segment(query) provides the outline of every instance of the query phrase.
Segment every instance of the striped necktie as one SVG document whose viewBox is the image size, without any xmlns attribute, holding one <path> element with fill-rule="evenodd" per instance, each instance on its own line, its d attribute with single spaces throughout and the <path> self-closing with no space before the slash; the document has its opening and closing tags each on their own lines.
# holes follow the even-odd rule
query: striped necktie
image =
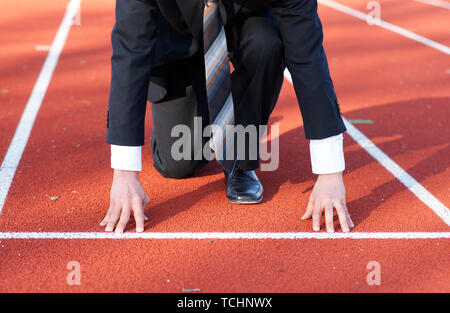
<svg viewBox="0 0 450 313">
<path fill-rule="evenodd" d="M 230 173 L 233 169 L 235 161 L 234 140 L 233 134 L 234 116 L 233 102 L 231 92 L 230 66 L 228 57 L 225 31 L 219 13 L 219 8 L 215 0 L 207 0 L 204 12 L 203 31 L 204 39 L 206 86 L 210 120 L 213 126 L 212 138 L 210 147 L 214 150 L 216 159 L 221 166 Z"/>
</svg>

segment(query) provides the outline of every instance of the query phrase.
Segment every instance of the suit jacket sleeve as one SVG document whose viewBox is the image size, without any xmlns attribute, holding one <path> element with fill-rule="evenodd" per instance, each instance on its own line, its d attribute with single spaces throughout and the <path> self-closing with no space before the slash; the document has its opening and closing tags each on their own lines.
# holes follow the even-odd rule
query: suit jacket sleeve
<svg viewBox="0 0 450 313">
<path fill-rule="evenodd" d="M 158 9 L 154 2 L 147 0 L 116 0 L 116 22 L 112 30 L 111 39 L 113 51 L 111 59 L 111 80 L 107 121 L 107 129 L 106 142 L 117 145 L 130 146 L 139 146 L 144 145 L 145 117 L 149 82 L 152 69 L 152 55 L 155 49 L 157 29 Z"/>
</svg>

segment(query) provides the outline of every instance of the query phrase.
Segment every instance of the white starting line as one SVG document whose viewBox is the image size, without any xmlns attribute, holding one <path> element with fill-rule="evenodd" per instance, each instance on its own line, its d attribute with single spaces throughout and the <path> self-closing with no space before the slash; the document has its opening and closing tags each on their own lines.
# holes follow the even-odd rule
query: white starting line
<svg viewBox="0 0 450 313">
<path fill-rule="evenodd" d="M 0 232 L 0 239 L 65 239 L 69 240 L 74 239 L 199 239 L 237 239 L 258 240 L 270 239 L 274 240 L 299 239 L 446 239 L 450 238 L 450 232 L 353 232 L 345 233 L 335 232 L 337 233 L 315 232 L 172 232 L 160 232 L 126 233 L 120 234 L 105 232 Z"/>
<path fill-rule="evenodd" d="M 269 233 L 265 232 L 210 232 L 198 233 L 194 232 L 164 233 L 128 233 L 120 234 L 101 232 L 0 232 L 0 239 L 429 239 L 450 238 L 450 232 L 356 232 L 344 233 L 306 232 L 302 233 L 292 232 Z M 79 9 L 81 0 L 70 0 L 66 12 L 29 99 L 0 169 L 0 214 L 15 174 L 39 110 L 71 27 L 75 16 Z M 378 148 L 365 136 L 352 125 L 346 121 L 349 134 L 371 155 L 398 179 L 423 202 L 442 218 L 446 224 L 450 226 L 449 210 L 437 199 Z M 450 54 L 450 48 L 431 40 L 384 21 L 381 21 L 379 26 L 440 51 L 446 54 Z M 368 15 L 331 0 L 318 0 L 322 4 L 365 21 Z M 291 81 L 290 75 L 287 71 L 284 76 Z"/>
</svg>

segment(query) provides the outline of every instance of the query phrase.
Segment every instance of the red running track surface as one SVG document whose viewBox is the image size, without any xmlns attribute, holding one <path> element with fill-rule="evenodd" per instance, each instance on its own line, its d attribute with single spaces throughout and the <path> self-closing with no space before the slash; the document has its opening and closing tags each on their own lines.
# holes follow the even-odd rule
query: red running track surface
<svg viewBox="0 0 450 313">
<path fill-rule="evenodd" d="M 437 239 L 135 239 L 0 239 L 0 291 L 77 292 L 123 291 L 174 292 L 195 288 L 210 292 L 450 292 L 449 239 Z M 110 71 L 110 33 L 114 20 L 114 3 L 106 0 L 83 0 L 81 25 L 72 27 L 14 179 L 0 217 L 0 232 L 102 232 L 99 222 L 107 211 L 112 172 L 109 165 L 109 146 L 104 142 Z M 354 125 L 445 205 L 449 206 L 449 133 L 448 120 L 450 68 L 448 55 L 384 29 L 374 26 L 324 6 L 319 6 L 325 31 L 325 46 L 343 114 L 346 118 L 370 120 L 374 123 Z M 280 125 L 280 165 L 278 171 L 258 173 L 265 189 L 265 199 L 261 205 L 240 206 L 226 202 L 223 176 L 216 164 L 210 164 L 195 177 L 184 180 L 163 179 L 153 167 L 149 144 L 144 149 L 144 169 L 141 180 L 151 199 L 147 212 L 146 232 L 311 232 L 311 221 L 300 221 L 315 179 L 311 173 L 308 148 L 292 86 L 287 80 L 270 122 Z M 0 3 L 1 20 L 0 83 L 0 156 L 4 157 L 47 52 L 34 50 L 36 45 L 50 45 L 65 12 L 65 1 L 47 1 L 37 6 L 30 0 Z M 366 152 L 349 135 L 345 135 L 346 170 L 345 175 L 348 206 L 356 226 L 353 232 L 449 232 L 448 225 Z M 447 10 L 411 1 L 382 1 L 382 19 L 446 45 L 450 43 L 450 34 L 442 27 L 450 16 Z M 66 264 L 71 261 L 81 262 L 82 281 L 80 286 L 68 286 Z M 379 261 L 382 271 L 381 286 L 369 286 L 366 282 L 369 261 Z M 364 12 L 366 2 L 353 0 L 345 4 Z M 147 117 L 147 143 L 150 137 L 152 124 L 150 110 Z M 132 222 L 126 231 L 135 232 Z"/>
</svg>

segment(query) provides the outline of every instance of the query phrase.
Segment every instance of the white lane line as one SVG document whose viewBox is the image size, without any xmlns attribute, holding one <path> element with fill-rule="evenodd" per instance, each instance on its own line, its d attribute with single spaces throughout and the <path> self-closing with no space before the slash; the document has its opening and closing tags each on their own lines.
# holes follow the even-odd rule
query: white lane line
<svg viewBox="0 0 450 313">
<path fill-rule="evenodd" d="M 420 2 L 426 4 L 431 5 L 442 8 L 450 10 L 450 3 L 445 1 L 437 0 L 415 0 L 413 1 Z"/>
<path fill-rule="evenodd" d="M 450 232 L 361 232 L 339 233 L 332 233 L 322 232 L 318 233 L 312 232 L 155 232 L 133 233 L 127 233 L 119 234 L 103 232 L 0 232 L 0 239 L 274 239 L 278 240 L 283 239 L 450 239 Z"/>
<path fill-rule="evenodd" d="M 416 197 L 429 207 L 448 225 L 450 225 L 450 210 L 410 175 L 381 150 L 362 133 L 344 118 L 344 121 L 348 131 L 348 134 L 385 168 L 410 190 Z"/>
<path fill-rule="evenodd" d="M 448 225 L 450 225 L 450 210 L 410 175 L 381 150 L 367 137 L 344 118 L 343 119 L 347 129 L 347 133 L 365 150 L 395 177 L 411 191 L 416 197 L 430 208 Z M 285 72 L 285 76 L 288 81 L 292 83 L 292 78 L 287 69 Z"/>
<path fill-rule="evenodd" d="M 446 46 L 442 44 L 427 38 L 419 35 L 400 27 L 382 20 L 380 22 L 377 26 L 381 27 L 405 37 L 435 49 L 444 53 L 448 55 L 450 54 L 450 47 Z M 352 16 L 367 22 L 368 15 L 362 12 L 341 4 L 335 1 L 331 0 L 318 0 L 319 3 L 334 9 L 341 12 Z"/>
<path fill-rule="evenodd" d="M 82 0 L 71 0 L 67 6 L 66 12 L 55 37 L 37 80 L 32 91 L 18 125 L 13 138 L 6 154 L 0 168 L 0 214 L 2 210 L 17 168 L 27 143 L 37 115 L 50 82 L 55 68 L 69 32 L 75 15 L 79 9 Z"/>
</svg>

